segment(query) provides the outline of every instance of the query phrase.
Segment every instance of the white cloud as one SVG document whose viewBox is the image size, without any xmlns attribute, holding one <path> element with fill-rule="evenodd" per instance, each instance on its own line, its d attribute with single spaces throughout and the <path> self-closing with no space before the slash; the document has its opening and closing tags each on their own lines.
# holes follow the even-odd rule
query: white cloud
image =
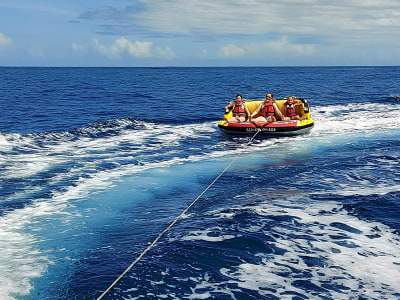
<svg viewBox="0 0 400 300">
<path fill-rule="evenodd" d="M 165 59 L 170 59 L 175 58 L 175 55 L 171 48 L 167 47 L 164 48 L 158 47 L 155 48 L 155 54 L 152 50 L 154 44 L 151 42 L 138 41 L 132 42 L 125 38 L 120 38 L 115 40 L 112 45 L 108 47 L 102 44 L 96 39 L 93 40 L 93 44 L 95 49 L 100 53 L 105 56 L 112 59 L 116 59 L 121 58 L 122 53 L 127 53 L 133 57 L 144 58 L 155 57 Z"/>
<path fill-rule="evenodd" d="M 136 57 L 151 57 L 151 51 L 152 43 L 150 42 L 146 42 L 136 41 L 133 43 L 131 42 L 125 38 L 121 38 L 117 40 L 116 40 L 112 46 L 111 47 L 111 51 L 113 55 L 117 55 L 117 57 L 121 53 L 125 51 L 129 53 L 131 56 Z"/>
<path fill-rule="evenodd" d="M 226 58 L 242 56 L 245 52 L 245 50 L 233 44 L 227 44 L 229 45 L 222 46 L 219 51 L 218 56 L 221 57 L 226 57 Z"/>
<path fill-rule="evenodd" d="M 302 56 L 305 55 L 312 55 L 315 51 L 314 46 L 310 44 L 302 44 L 290 43 L 287 37 L 283 36 L 281 39 L 268 42 L 260 43 L 250 43 L 245 46 L 246 50 L 251 53 L 257 53 L 265 51 L 271 51 L 291 53 L 294 55 Z"/>
<path fill-rule="evenodd" d="M 371 40 L 371 35 L 389 43 L 395 42 L 400 39 L 400 19 L 398 15 L 400 11 L 400 1 L 390 0 L 373 1 L 369 0 L 348 0 L 337 2 L 322 0 L 273 0 L 269 1 L 259 0 L 238 0 L 224 1 L 202 0 L 172 0 L 166 1 L 148 0 L 141 1 L 145 9 L 133 14 L 131 8 L 118 12 L 132 23 L 157 33 L 207 35 L 255 35 L 272 33 L 286 35 L 302 34 L 335 39 L 353 43 L 358 41 L 363 42 Z"/>
<path fill-rule="evenodd" d="M 156 53 L 157 57 L 162 58 L 168 59 L 172 59 L 176 57 L 175 53 L 170 49 L 172 48 L 166 47 L 167 48 L 156 47 Z"/>
<path fill-rule="evenodd" d="M 311 55 L 315 52 L 314 45 L 308 44 L 301 44 L 291 43 L 285 35 L 280 39 L 267 42 L 250 43 L 244 44 L 240 47 L 233 44 L 229 44 L 221 47 L 218 54 L 219 57 L 230 58 L 240 57 L 247 56 L 262 56 L 274 54 L 278 54 L 285 53 L 286 55 L 299 56 Z"/>
<path fill-rule="evenodd" d="M 101 54 L 105 56 L 108 56 L 110 51 L 108 50 L 106 46 L 102 45 L 97 39 L 93 39 L 93 45 L 96 50 Z"/>
<path fill-rule="evenodd" d="M 12 39 L 8 37 L 8 38 L 3 34 L 0 32 L 0 46 L 8 46 L 12 44 L 13 42 L 13 40 Z"/>
</svg>

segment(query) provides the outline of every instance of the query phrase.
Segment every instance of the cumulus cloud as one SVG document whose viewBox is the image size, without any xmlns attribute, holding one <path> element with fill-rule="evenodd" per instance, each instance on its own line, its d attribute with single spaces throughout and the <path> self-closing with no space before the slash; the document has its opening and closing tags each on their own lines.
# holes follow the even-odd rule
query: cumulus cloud
<svg viewBox="0 0 400 300">
<path fill-rule="evenodd" d="M 242 56 L 245 52 L 245 50 L 233 44 L 227 44 L 229 45 L 222 46 L 219 51 L 218 56 L 228 58 Z"/>
<path fill-rule="evenodd" d="M 96 50 L 101 54 L 105 56 L 107 56 L 108 51 L 109 52 L 106 46 L 102 45 L 97 39 L 93 39 L 93 45 Z"/>
<path fill-rule="evenodd" d="M 152 42 L 146 42 L 136 41 L 133 43 L 125 38 L 116 39 L 111 46 L 107 46 L 103 45 L 96 39 L 93 40 L 93 44 L 95 48 L 100 53 L 105 56 L 109 58 L 121 58 L 121 54 L 125 52 L 134 57 L 151 57 L 151 52 Z"/>
<path fill-rule="evenodd" d="M 255 55 L 260 56 L 283 53 L 288 54 L 294 56 L 300 56 L 311 55 L 315 52 L 314 45 L 309 44 L 305 44 L 291 43 L 285 35 L 281 39 L 274 40 L 267 42 L 249 43 L 245 44 L 240 47 L 233 44 L 229 44 L 221 47 L 218 53 L 219 57 L 226 58 L 231 58 L 247 56 L 253 56 Z"/>
<path fill-rule="evenodd" d="M 306 55 L 311 55 L 315 52 L 314 45 L 308 44 L 303 44 L 291 43 L 285 35 L 281 39 L 268 42 L 258 43 L 250 43 L 246 45 L 247 52 L 255 53 L 269 50 L 267 51 L 285 52 L 290 53 L 301 56 Z"/>
<path fill-rule="evenodd" d="M 172 48 L 167 47 L 163 48 L 159 47 L 156 47 L 156 56 L 160 58 L 171 59 L 175 58 L 176 57 L 175 53 L 170 49 Z"/>
<path fill-rule="evenodd" d="M 8 46 L 12 44 L 13 42 L 13 40 L 11 38 L 7 37 L 2 33 L 0 31 L 0 46 Z"/>
<path fill-rule="evenodd" d="M 125 51 L 129 53 L 131 56 L 136 57 L 151 57 L 151 52 L 152 42 L 146 42 L 136 41 L 133 43 L 128 40 L 124 38 L 120 38 L 115 41 L 111 48 L 112 53 L 117 54 L 121 53 Z"/>
<path fill-rule="evenodd" d="M 116 59 L 121 58 L 122 53 L 126 53 L 133 57 L 142 58 L 156 57 L 158 58 L 171 59 L 175 57 L 175 55 L 171 48 L 165 47 L 167 48 L 156 47 L 154 52 L 152 51 L 153 43 L 151 42 L 138 41 L 132 42 L 125 38 L 120 38 L 115 40 L 111 46 L 106 46 L 102 44 L 96 39 L 93 40 L 93 44 L 95 49 L 100 53 L 105 56 L 112 59 Z"/>
</svg>

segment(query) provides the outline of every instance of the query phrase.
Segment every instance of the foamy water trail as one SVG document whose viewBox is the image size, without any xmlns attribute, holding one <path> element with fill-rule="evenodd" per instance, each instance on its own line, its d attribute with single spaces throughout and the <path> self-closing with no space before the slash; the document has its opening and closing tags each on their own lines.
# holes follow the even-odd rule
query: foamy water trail
<svg viewBox="0 0 400 300">
<path fill-rule="evenodd" d="M 97 158 L 107 162 L 118 164 L 118 158 L 127 161 L 147 151 L 157 153 L 159 149 L 177 147 L 176 151 L 180 151 L 179 146 L 189 138 L 201 138 L 210 139 L 210 135 L 216 132 L 216 124 L 212 122 L 200 124 L 177 126 L 125 120 L 120 120 L 112 129 L 119 134 L 103 137 L 95 137 L 111 130 L 110 128 L 94 127 L 83 128 L 79 130 L 80 135 L 68 133 L 54 133 L 22 136 L 18 134 L 0 135 L 0 149 L 3 153 L 0 157 L 1 175 L 5 178 L 14 178 L 29 177 L 49 169 L 49 167 L 65 163 L 71 160 L 78 161 L 90 158 Z M 318 136 L 332 134 L 344 134 L 370 132 L 400 128 L 400 121 L 396 113 L 397 109 L 391 105 L 366 103 L 343 106 L 314 107 L 312 111 L 315 124 L 311 134 L 311 138 Z M 271 145 L 278 141 L 264 140 L 259 146 Z M 124 129 L 124 126 L 135 124 L 137 129 Z M 122 148 L 127 145 L 126 153 Z M 222 146 L 219 150 L 224 151 Z"/>
<path fill-rule="evenodd" d="M 178 156 L 183 150 L 179 149 L 180 141 L 188 137 L 195 138 L 216 130 L 206 126 L 169 126 L 144 123 L 142 130 L 123 130 L 117 135 L 101 138 L 80 137 L 76 138 L 70 134 L 46 135 L 47 142 L 40 148 L 37 143 L 42 141 L 36 136 L 6 135 L 2 150 L 6 152 L 5 159 L 1 163 L 6 166 L 2 169 L 2 177 L 7 179 L 31 177 L 50 168 L 70 162 L 80 162 L 78 166 L 74 165 L 65 172 L 55 173 L 50 180 L 49 185 L 65 181 L 68 177 L 78 176 L 73 185 L 64 187 L 62 191 L 53 191 L 50 197 L 36 199 L 22 209 L 17 209 L 7 213 L 0 217 L 0 237 L 2 241 L 0 249 L 1 256 L 0 263 L 0 280 L 1 284 L 0 295 L 4 298 L 14 295 L 27 295 L 32 288 L 30 280 L 39 277 L 46 271 L 51 259 L 41 252 L 36 245 L 39 241 L 33 234 L 26 231 L 33 224 L 37 224 L 46 219 L 61 215 L 65 221 L 69 218 L 74 218 L 66 211 L 75 205 L 70 201 L 87 197 L 90 193 L 102 191 L 113 187 L 115 181 L 124 176 L 141 172 L 154 168 L 161 168 L 190 161 L 200 161 L 205 155 Z M 116 167 L 103 170 L 98 170 L 100 164 L 105 162 L 116 163 Z M 144 163 L 134 164 L 127 164 L 121 163 L 140 157 Z M 24 191 L 10 195 L 7 200 L 11 201 L 23 195 Z M 130 149 L 114 150 L 125 143 L 129 143 Z M 159 160 L 154 159 L 158 155 L 166 155 L 173 157 Z M 29 153 L 14 154 L 15 149 L 24 150 Z M 32 192 L 35 187 L 31 187 L 26 193 Z"/>
<path fill-rule="evenodd" d="M 316 124 L 312 132 L 313 135 L 326 134 L 335 134 L 369 132 L 373 132 L 392 129 L 396 128 L 400 128 L 400 119 L 396 117 L 396 111 L 400 110 L 400 105 L 396 104 L 379 104 L 375 103 L 355 104 L 350 103 L 350 104 L 339 106 L 340 105 L 319 106 L 312 108 L 312 117 Z"/>
<path fill-rule="evenodd" d="M 128 120 L 117 120 L 110 126 L 87 127 L 74 132 L 52 133 L 36 135 L 0 134 L 0 175 L 4 184 L 16 180 L 26 180 L 24 189 L 9 193 L 1 200 L 11 202 L 30 195 L 44 188 L 36 182 L 38 176 L 46 175 L 46 187 L 53 187 L 46 197 L 37 197 L 22 207 L 5 213 L 0 218 L 0 265 L 0 296 L 4 299 L 27 295 L 32 288 L 32 279 L 42 276 L 52 259 L 39 249 L 40 238 L 28 229 L 34 224 L 37 224 L 48 218 L 64 217 L 74 219 L 67 211 L 74 205 L 72 200 L 82 199 L 93 193 L 108 190 L 126 175 L 138 174 L 153 169 L 208 160 L 229 160 L 231 156 L 243 150 L 243 142 L 238 145 L 237 139 L 229 140 L 217 139 L 222 135 L 217 132 L 216 122 L 208 122 L 201 124 L 179 125 L 170 125 Z M 285 160 L 289 154 L 320 144 L 324 144 L 328 141 L 333 144 L 339 139 L 350 135 L 369 134 L 400 127 L 400 120 L 397 116 L 396 112 L 400 105 L 394 109 L 392 105 L 363 104 L 342 106 L 314 107 L 312 113 L 316 124 L 310 135 L 288 138 L 259 140 L 245 151 L 249 155 L 266 149 L 279 150 L 272 155 L 275 159 Z M 246 268 L 253 268 L 245 264 L 235 270 L 223 270 L 225 274 L 246 285 Z M 337 185 L 337 193 L 345 195 L 362 194 L 363 186 L 357 179 L 357 187 L 351 190 L 351 183 Z M 376 188 L 377 194 L 400 190 L 396 185 L 388 189 L 389 184 L 379 183 Z M 197 231 L 185 238 L 202 240 L 207 239 L 208 232 Z M 372 282 L 367 291 L 371 294 L 374 284 L 380 284 L 379 274 L 371 279 L 361 277 Z M 360 220 L 353 220 L 351 216 L 342 214 L 343 222 L 351 221 L 358 222 L 358 226 L 364 226 Z M 327 261 L 333 260 L 337 265 L 336 258 L 344 260 L 340 255 L 325 254 Z M 328 232 L 333 231 L 328 222 L 322 224 Z M 276 284 L 287 284 L 280 278 L 276 278 Z M 372 250 L 363 245 L 366 241 L 361 239 L 360 244 L 368 251 Z M 229 234 L 215 239 L 233 238 Z M 306 211 L 303 219 L 313 213 Z M 289 213 L 302 213 L 300 209 Z M 327 246 L 333 241 L 324 240 Z M 331 274 L 325 269 L 327 279 Z M 59 189 L 55 187 L 59 184 L 64 185 Z M 201 284 L 208 285 L 207 281 L 203 280 Z M 356 257 L 354 253 L 350 252 L 349 256 Z M 339 253 L 347 253 L 345 248 Z M 305 223 L 309 228 L 312 223 Z M 264 263 L 270 268 L 269 262 Z M 280 291 L 277 295 L 284 296 Z M 195 142 L 202 139 L 202 143 Z"/>
<path fill-rule="evenodd" d="M 307 195 L 299 196 L 269 200 L 254 206 L 238 206 L 228 210 L 208 212 L 208 216 L 214 217 L 219 225 L 218 230 L 212 229 L 213 235 L 209 236 L 210 229 L 191 232 L 180 238 L 185 241 L 195 241 L 201 239 L 209 243 L 214 243 L 229 239 L 233 240 L 241 236 L 256 233 L 265 235 L 265 242 L 269 248 L 279 249 L 279 253 L 270 253 L 256 252 L 252 260 L 260 263 L 244 262 L 229 268 L 221 268 L 220 273 L 230 280 L 219 282 L 213 281 L 206 273 L 202 276 L 190 279 L 195 284 L 189 299 L 202 299 L 223 293 L 230 297 L 242 289 L 255 291 L 261 297 L 276 297 L 280 299 L 291 299 L 296 295 L 302 298 L 326 297 L 334 299 L 345 299 L 363 297 L 370 299 L 395 299 L 400 293 L 400 256 L 398 250 L 400 246 L 400 238 L 389 227 L 377 222 L 367 222 L 348 214 L 341 204 L 331 201 L 319 202 L 306 199 Z M 230 228 L 223 228 L 244 213 L 251 215 L 253 222 L 246 226 L 242 224 L 236 236 L 224 234 Z M 259 198 L 259 194 L 245 195 L 247 199 L 251 197 Z"/>
</svg>

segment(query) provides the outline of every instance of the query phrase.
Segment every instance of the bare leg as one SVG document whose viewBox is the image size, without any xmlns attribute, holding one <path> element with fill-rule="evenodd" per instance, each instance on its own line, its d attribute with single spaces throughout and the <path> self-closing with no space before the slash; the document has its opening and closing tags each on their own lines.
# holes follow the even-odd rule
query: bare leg
<svg viewBox="0 0 400 300">
<path fill-rule="evenodd" d="M 259 123 L 264 123 L 268 121 L 264 118 L 265 117 L 260 116 L 256 118 L 254 118 L 253 117 L 252 122 Z"/>
<path fill-rule="evenodd" d="M 243 122 L 245 121 L 245 117 L 233 117 L 229 119 L 228 122 L 233 123 L 238 123 Z"/>
<path fill-rule="evenodd" d="M 294 116 L 293 115 L 292 120 L 303 120 L 306 118 L 303 116 L 295 115 L 297 116 Z"/>
<path fill-rule="evenodd" d="M 233 117 L 227 120 L 229 123 L 237 123 L 237 118 L 235 117 Z"/>
</svg>

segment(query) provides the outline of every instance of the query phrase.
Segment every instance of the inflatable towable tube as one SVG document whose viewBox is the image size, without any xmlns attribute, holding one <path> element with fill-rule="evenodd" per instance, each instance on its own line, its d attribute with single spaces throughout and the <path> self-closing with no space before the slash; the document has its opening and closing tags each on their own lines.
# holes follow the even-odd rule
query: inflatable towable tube
<svg viewBox="0 0 400 300">
<path fill-rule="evenodd" d="M 301 120 L 278 121 L 270 123 L 258 123 L 246 121 L 247 122 L 233 123 L 227 122 L 232 116 L 232 110 L 228 113 L 224 114 L 224 120 L 219 122 L 218 127 L 224 132 L 230 134 L 253 134 L 257 131 L 260 131 L 260 134 L 271 136 L 291 136 L 309 133 L 314 125 L 314 122 L 311 118 L 311 112 L 307 100 L 299 98 L 295 100 L 301 101 L 304 105 L 296 105 L 296 114 L 305 117 L 305 119 L 300 121 Z M 264 103 L 264 100 L 257 100 L 253 101 L 248 101 L 244 102 L 251 114 L 256 110 L 260 103 Z M 284 115 L 284 103 L 288 100 L 273 100 Z"/>
</svg>

